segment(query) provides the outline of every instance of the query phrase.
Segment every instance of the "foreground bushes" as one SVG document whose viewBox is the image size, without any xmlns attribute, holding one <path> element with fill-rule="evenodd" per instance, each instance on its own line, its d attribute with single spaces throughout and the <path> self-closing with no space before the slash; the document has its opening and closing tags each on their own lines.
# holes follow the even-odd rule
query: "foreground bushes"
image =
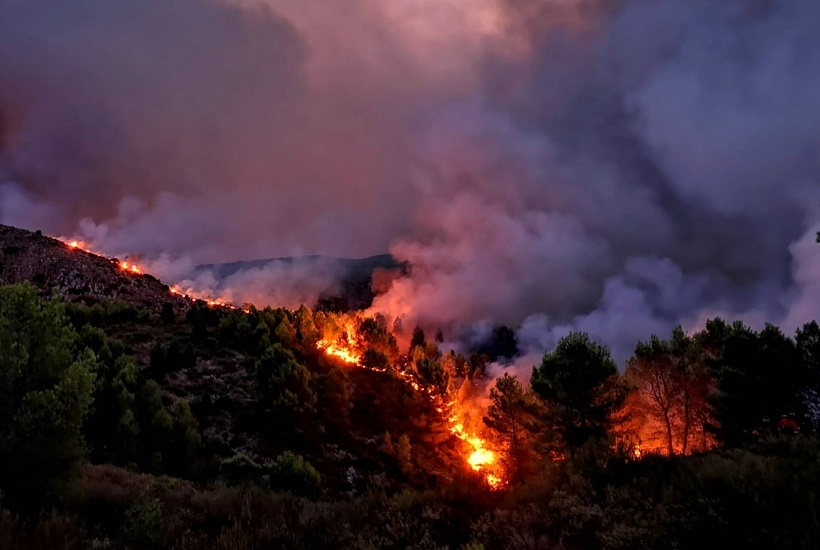
<svg viewBox="0 0 820 550">
<path fill-rule="evenodd" d="M 820 443 L 809 438 L 782 438 L 761 443 L 752 449 L 710 453 L 692 457 L 651 457 L 634 462 L 616 454 L 603 458 L 603 466 L 592 470 L 571 460 L 547 467 L 526 484 L 504 492 L 490 492 L 474 479 L 457 480 L 442 489 L 385 494 L 374 477 L 368 491 L 335 501 L 318 501 L 287 493 L 270 492 L 254 487 L 201 487 L 172 478 L 138 474 L 110 466 L 86 466 L 81 483 L 83 495 L 60 515 L 52 515 L 26 528 L 6 511 L 0 517 L 0 547 L 5 548 L 78 548 L 92 542 L 96 547 L 155 548 L 483 548 L 487 549 L 574 548 L 677 548 L 741 545 L 754 548 L 819 547 L 820 527 L 815 511 L 820 477 Z M 299 468 L 299 458 L 292 455 L 276 461 L 291 474 Z"/>
</svg>

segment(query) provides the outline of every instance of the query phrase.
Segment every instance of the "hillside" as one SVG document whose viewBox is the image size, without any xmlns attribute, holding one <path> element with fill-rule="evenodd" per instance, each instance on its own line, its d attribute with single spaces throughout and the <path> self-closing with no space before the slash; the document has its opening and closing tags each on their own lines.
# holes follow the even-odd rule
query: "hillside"
<svg viewBox="0 0 820 550">
<path fill-rule="evenodd" d="M 702 331 L 639 344 L 627 371 L 620 374 L 607 349 L 580 332 L 565 336 L 533 369 L 529 384 L 507 375 L 488 381 L 486 354 L 445 352 L 415 329 L 410 350 L 399 350 L 395 336 L 375 318 L 306 308 L 239 309 L 180 296 L 154 277 L 36 233 L 0 226 L 0 463 L 0 548 L 183 548 L 340 548 L 369 549 L 646 548 L 735 546 L 816 548 L 820 538 L 814 503 L 820 474 L 820 429 L 806 399 L 820 393 L 820 325 L 808 322 L 792 339 L 771 324 L 758 333 L 740 323 L 710 320 Z"/>
<path fill-rule="evenodd" d="M 40 234 L 0 225 L 0 281 L 7 283 L 30 282 L 46 296 L 55 291 L 70 303 L 97 307 L 99 315 L 87 317 L 110 337 L 122 342 L 136 361 L 144 378 L 158 381 L 166 402 L 188 401 L 203 437 L 203 450 L 194 473 L 199 477 L 213 476 L 219 461 L 241 453 L 263 463 L 287 448 L 301 452 L 339 490 L 350 490 L 346 477 L 396 468 L 395 460 L 378 450 L 386 432 L 396 438 L 407 433 L 413 447 L 414 469 L 403 479 L 419 486 L 435 483 L 437 478 L 453 476 L 453 464 L 463 465 L 459 455 L 460 442 L 453 437 L 429 401 L 389 374 L 347 367 L 296 340 L 286 344 L 309 370 L 315 387 L 322 387 L 332 369 L 343 368 L 349 383 L 350 423 L 344 430 L 327 430 L 320 424 L 335 414 L 318 402 L 310 433 L 288 439 L 279 437 L 260 423 L 260 394 L 252 371 L 261 351 L 256 344 L 225 329 L 227 317 L 242 318 L 249 314 L 222 307 L 208 308 L 205 303 L 171 293 L 170 288 L 149 274 L 136 274 L 121 268 L 119 260 L 101 257 Z M 374 265 L 386 265 L 385 258 L 376 258 L 365 263 L 350 262 L 350 273 L 362 275 Z M 152 364 L 161 349 L 173 349 L 171 363 L 159 370 Z M 164 304 L 172 305 L 174 321 L 160 320 Z M 204 330 L 194 335 L 196 314 L 206 318 Z M 225 273 L 242 266 L 222 266 Z"/>
<path fill-rule="evenodd" d="M 119 300 L 157 314 L 165 302 L 171 303 L 176 310 L 183 313 L 191 307 L 193 301 L 172 294 L 167 286 L 149 274 L 138 274 L 121 269 L 119 260 L 107 258 L 87 252 L 36 232 L 0 225 L 0 281 L 11 284 L 25 282 L 33 283 L 44 292 L 49 293 L 54 289 L 69 302 L 91 305 L 103 301 Z"/>
</svg>

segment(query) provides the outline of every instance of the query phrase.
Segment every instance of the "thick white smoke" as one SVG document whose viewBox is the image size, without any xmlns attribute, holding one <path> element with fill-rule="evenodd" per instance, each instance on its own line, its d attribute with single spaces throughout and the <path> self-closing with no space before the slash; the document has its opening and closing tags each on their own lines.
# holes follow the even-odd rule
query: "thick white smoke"
<svg viewBox="0 0 820 550">
<path fill-rule="evenodd" d="M 375 310 L 457 334 L 459 327 L 506 323 L 518 329 L 521 346 L 540 351 L 569 330 L 586 330 L 609 345 L 622 360 L 638 340 L 680 324 L 692 328 L 712 314 L 783 323 L 787 331 L 815 316 L 820 300 L 814 233 L 820 212 L 820 38 L 815 29 L 820 12 L 817 1 L 540 0 L 354 0 L 326 3 L 291 0 L 103 0 L 0 2 L 0 221 L 57 234 L 78 234 L 112 254 L 135 254 L 166 269 L 159 274 L 185 278 L 181 265 L 306 254 L 358 257 L 390 251 L 412 270 L 374 303 Z M 292 303 L 333 284 L 324 274 L 296 289 L 306 274 L 261 271 L 232 282 L 258 301 Z"/>
</svg>

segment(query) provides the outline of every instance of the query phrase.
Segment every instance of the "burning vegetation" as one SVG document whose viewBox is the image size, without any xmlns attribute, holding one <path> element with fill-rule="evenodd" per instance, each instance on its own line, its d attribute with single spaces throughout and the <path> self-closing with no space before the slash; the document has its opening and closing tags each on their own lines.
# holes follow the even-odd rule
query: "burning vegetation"
<svg viewBox="0 0 820 550">
<path fill-rule="evenodd" d="M 359 334 L 362 326 L 372 324 L 372 320 L 358 320 L 358 327 L 355 318 L 342 320 L 341 335 L 334 340 L 320 339 L 316 347 L 331 356 L 335 357 L 352 366 L 368 368 L 382 372 L 389 371 L 416 391 L 422 393 L 428 397 L 438 413 L 447 421 L 450 433 L 466 444 L 465 459 L 470 468 L 483 474 L 488 485 L 494 488 L 500 488 L 504 484 L 502 472 L 495 453 L 488 448 L 488 443 L 475 432 L 465 428 L 461 407 L 456 398 L 460 385 L 469 382 L 465 379 L 445 385 L 423 385 L 418 371 L 405 357 L 402 368 L 390 363 L 387 354 L 367 348 L 364 353 L 360 351 L 365 344 Z M 440 356 L 440 352 L 436 350 L 433 354 Z M 422 347 L 421 355 L 427 351 Z"/>
<path fill-rule="evenodd" d="M 9 383 L 0 388 L 3 407 L 26 414 L 4 414 L 1 433 L 25 433 L 27 437 L 2 439 L 0 488 L 3 492 L 0 537 L 2 546 L 60 548 L 71 538 L 92 545 L 100 536 L 124 547 L 288 547 L 298 538 L 302 547 L 625 548 L 715 543 L 754 539 L 762 546 L 814 546 L 819 537 L 808 488 L 818 483 L 816 421 L 808 396 L 817 395 L 820 326 L 810 322 L 791 339 L 771 325 L 759 332 L 715 319 L 699 332 L 640 342 L 622 374 L 605 348 L 584 334 L 569 334 L 541 358 L 528 380 L 511 375 L 488 376 L 489 357 L 443 350 L 418 327 L 410 335 L 379 317 L 309 309 L 236 307 L 191 298 L 184 289 L 160 284 L 132 257 L 127 263 L 93 254 L 84 243 L 62 242 L 0 226 L 0 272 L 5 282 L 31 281 L 37 285 L 0 286 L 0 342 L 21 342 L 26 350 L 0 354 Z M 78 503 L 58 491 L 73 484 L 84 499 Z M 46 523 L 36 523 L 41 509 L 52 510 Z M 49 299 L 56 287 L 66 300 Z M 59 530 L 58 543 L 43 543 Z"/>
</svg>

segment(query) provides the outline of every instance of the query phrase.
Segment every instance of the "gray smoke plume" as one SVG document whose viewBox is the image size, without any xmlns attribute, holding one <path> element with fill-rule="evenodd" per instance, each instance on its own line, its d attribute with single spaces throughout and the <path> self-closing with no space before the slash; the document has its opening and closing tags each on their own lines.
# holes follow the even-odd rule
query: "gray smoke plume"
<svg viewBox="0 0 820 550">
<path fill-rule="evenodd" d="M 622 361 L 637 341 L 680 324 L 693 329 L 711 314 L 782 323 L 787 331 L 816 316 L 820 299 L 817 246 L 812 247 L 820 212 L 820 33 L 820 5 L 816 1 L 706 0 L 439 0 L 307 2 L 303 0 L 76 0 L 0 0 L 0 222 L 85 238 L 99 249 L 178 265 L 309 254 L 361 257 L 389 250 L 412 271 L 376 300 L 373 310 L 452 334 L 467 325 L 510 324 L 525 349 L 541 351 L 570 330 L 585 330 L 608 344 Z M 300 274 L 237 280 L 264 303 L 304 296 L 283 292 Z"/>
</svg>

